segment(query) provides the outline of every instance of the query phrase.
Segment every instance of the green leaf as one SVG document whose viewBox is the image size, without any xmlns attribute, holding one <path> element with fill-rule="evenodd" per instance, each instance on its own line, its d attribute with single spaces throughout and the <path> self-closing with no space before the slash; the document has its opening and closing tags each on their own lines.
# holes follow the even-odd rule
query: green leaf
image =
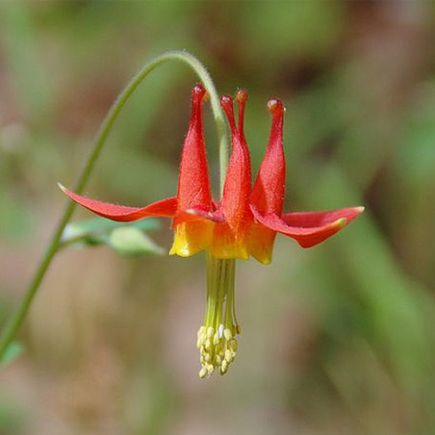
<svg viewBox="0 0 435 435">
<path fill-rule="evenodd" d="M 122 255 L 141 255 L 145 254 L 162 255 L 165 251 L 154 243 L 150 238 L 139 229 L 133 226 L 126 226 L 117 228 L 111 232 L 107 242 L 115 251 Z"/>
<path fill-rule="evenodd" d="M 15 341 L 15 342 L 10 343 L 3 356 L 0 361 L 0 366 L 5 366 L 10 363 L 18 357 L 23 353 L 24 349 L 23 345 L 19 342 Z"/>
<path fill-rule="evenodd" d="M 160 226 L 157 220 L 153 219 L 146 219 L 137 221 L 132 223 L 114 222 L 104 218 L 98 217 L 87 220 L 68 224 L 64 231 L 61 239 L 61 243 L 63 247 L 67 245 L 99 245 L 107 242 L 109 233 L 114 230 L 125 227 L 135 228 L 144 231 L 152 231 L 158 229 Z"/>
</svg>

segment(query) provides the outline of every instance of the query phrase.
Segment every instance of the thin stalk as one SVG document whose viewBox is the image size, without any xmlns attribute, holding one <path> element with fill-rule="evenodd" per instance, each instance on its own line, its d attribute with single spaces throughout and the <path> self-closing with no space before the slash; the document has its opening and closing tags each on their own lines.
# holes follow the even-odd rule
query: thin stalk
<svg viewBox="0 0 435 435">
<path fill-rule="evenodd" d="M 130 81 L 112 105 L 101 125 L 95 137 L 93 147 L 72 189 L 80 195 L 83 191 L 110 132 L 120 112 L 135 90 L 148 74 L 161 64 L 171 60 L 178 60 L 188 65 L 198 76 L 209 93 L 218 136 L 220 150 L 221 178 L 221 191 L 223 185 L 228 159 L 228 148 L 224 118 L 219 101 L 219 97 L 209 74 L 205 68 L 196 57 L 186 51 L 169 51 L 159 55 L 144 65 Z M 76 204 L 68 199 L 62 214 L 55 228 L 38 266 L 21 301 L 1 332 L 0 339 L 0 362 L 9 346 L 24 321 L 31 304 L 50 265 L 59 248 L 62 234 L 74 211 Z"/>
<path fill-rule="evenodd" d="M 235 324 L 234 313 L 234 270 L 235 260 L 228 260 L 227 267 L 227 289 L 225 311 L 225 315 L 224 320 L 225 328 L 230 330 L 233 334 L 233 325 Z"/>
<path fill-rule="evenodd" d="M 215 290 L 214 285 L 216 281 L 216 260 L 207 249 L 206 257 L 207 267 L 207 290 L 206 311 L 204 323 L 205 326 L 212 324 L 212 317 L 215 310 L 214 303 L 214 298 Z"/>
</svg>

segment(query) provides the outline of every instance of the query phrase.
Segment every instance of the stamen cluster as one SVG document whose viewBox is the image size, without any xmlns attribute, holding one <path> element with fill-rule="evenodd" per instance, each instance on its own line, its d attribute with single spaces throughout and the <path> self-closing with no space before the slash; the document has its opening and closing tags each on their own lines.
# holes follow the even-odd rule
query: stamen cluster
<svg viewBox="0 0 435 435">
<path fill-rule="evenodd" d="M 200 352 L 200 362 L 202 367 L 199 373 L 200 378 L 210 377 L 217 367 L 221 375 L 226 373 L 230 364 L 234 361 L 236 354 L 238 344 L 236 339 L 230 329 L 226 328 L 221 324 L 217 331 L 212 327 L 201 326 L 198 332 L 197 347 Z"/>
</svg>

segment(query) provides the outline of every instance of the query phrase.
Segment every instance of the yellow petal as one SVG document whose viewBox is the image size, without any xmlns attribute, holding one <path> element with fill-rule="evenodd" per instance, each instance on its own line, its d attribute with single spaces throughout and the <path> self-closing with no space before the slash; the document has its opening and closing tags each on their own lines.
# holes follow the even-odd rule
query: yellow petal
<svg viewBox="0 0 435 435">
<path fill-rule="evenodd" d="M 184 257 L 188 257 L 193 255 L 210 246 L 212 237 L 213 223 L 206 221 L 196 221 L 192 222 L 186 222 L 176 225 L 173 245 L 170 251 L 170 255 L 178 255 Z"/>
<path fill-rule="evenodd" d="M 262 226 L 254 224 L 251 227 L 248 244 L 249 253 L 258 261 L 263 264 L 269 264 L 272 260 L 272 255 L 273 247 L 276 235 L 276 232 L 268 229 Z"/>
<path fill-rule="evenodd" d="M 215 224 L 211 249 L 212 255 L 220 259 L 238 259 L 247 260 L 249 257 L 249 251 L 246 243 L 247 239 L 244 233 L 238 234 L 231 230 L 228 224 Z"/>
</svg>

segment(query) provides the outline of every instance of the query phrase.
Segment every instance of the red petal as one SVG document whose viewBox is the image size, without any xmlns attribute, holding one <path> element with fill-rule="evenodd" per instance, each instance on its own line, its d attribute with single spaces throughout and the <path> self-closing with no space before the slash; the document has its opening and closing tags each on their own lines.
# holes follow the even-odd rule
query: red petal
<svg viewBox="0 0 435 435">
<path fill-rule="evenodd" d="M 65 194 L 77 203 L 97 214 L 110 220 L 126 222 L 133 221 L 143 218 L 152 216 L 159 217 L 172 217 L 175 215 L 177 206 L 177 200 L 175 197 L 162 200 L 154 203 L 142 208 L 123 206 L 97 201 L 74 193 L 70 191 L 63 186 L 59 184 L 59 186 Z"/>
<path fill-rule="evenodd" d="M 206 91 L 204 87 L 198 84 L 192 89 L 192 106 L 191 117 L 188 131 L 184 143 L 180 167 L 177 198 L 178 198 L 178 211 L 197 206 L 203 207 L 208 210 L 212 210 L 212 201 L 208 167 L 205 146 L 202 116 L 202 105 Z"/>
<path fill-rule="evenodd" d="M 252 211 L 256 220 L 268 228 L 293 238 L 304 248 L 310 247 L 320 243 L 337 232 L 363 212 L 364 207 L 356 207 L 323 212 L 303 212 L 286 214 L 281 217 L 274 214 L 261 215 L 253 206 Z"/>
<path fill-rule="evenodd" d="M 270 135 L 266 153 L 259 170 L 251 195 L 251 202 L 258 211 L 264 215 L 270 213 L 281 215 L 283 208 L 285 184 L 285 173 L 286 169 L 284 152 L 283 147 L 283 128 L 284 108 L 281 101 L 277 99 L 273 99 L 268 102 L 268 108 L 272 115 L 272 123 Z"/>
<path fill-rule="evenodd" d="M 231 230 L 241 236 L 247 229 L 247 223 L 252 219 L 249 204 L 249 198 L 251 187 L 251 169 L 249 152 L 243 130 L 243 118 L 245 103 L 248 95 L 243 91 L 239 91 L 236 98 L 239 104 L 239 128 L 237 128 L 235 123 L 232 98 L 224 95 L 221 99 L 221 104 L 227 116 L 230 125 L 232 136 L 232 152 L 227 171 L 222 199 L 220 207 Z"/>
</svg>

